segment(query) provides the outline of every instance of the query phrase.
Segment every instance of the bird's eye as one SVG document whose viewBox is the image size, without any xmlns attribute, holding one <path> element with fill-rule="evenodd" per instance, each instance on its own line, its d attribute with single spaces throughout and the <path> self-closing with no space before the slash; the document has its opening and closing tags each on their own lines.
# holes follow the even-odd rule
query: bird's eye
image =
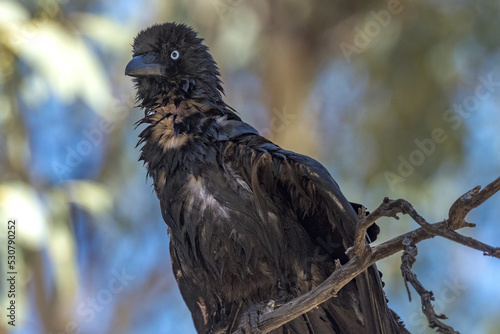
<svg viewBox="0 0 500 334">
<path fill-rule="evenodd" d="M 175 51 L 172 51 L 171 56 L 171 58 L 175 60 L 179 58 L 179 52 L 177 50 L 173 50 Z"/>
</svg>

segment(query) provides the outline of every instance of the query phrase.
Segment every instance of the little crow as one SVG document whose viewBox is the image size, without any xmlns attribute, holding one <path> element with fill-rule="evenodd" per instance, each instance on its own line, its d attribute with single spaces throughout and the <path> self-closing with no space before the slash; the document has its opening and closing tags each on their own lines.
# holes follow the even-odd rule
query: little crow
<svg viewBox="0 0 500 334">
<path fill-rule="evenodd" d="M 138 145 L 142 145 L 140 159 L 144 162 L 151 177 L 170 236 L 170 249 L 173 271 L 184 299 L 191 312 L 198 333 L 230 333 L 239 328 L 246 333 L 258 333 L 257 317 L 272 306 L 277 307 L 309 291 L 324 281 L 335 269 L 335 259 L 347 263 L 346 249 L 352 246 L 359 205 L 348 202 L 327 170 L 317 161 L 309 157 L 285 150 L 264 138 L 250 125 L 242 121 L 235 111 L 224 102 L 219 70 L 207 47 L 191 28 L 182 24 L 166 23 L 153 26 L 140 32 L 133 43 L 133 58 L 126 67 L 125 74 L 134 77 L 140 106 L 146 113 L 137 125 L 145 124 Z M 388 308 L 377 268 L 372 266 L 342 289 L 336 296 L 309 312 L 271 332 L 273 333 L 397 333 L 406 332 L 395 313 Z M 368 232 L 367 242 L 379 232 L 376 226 Z"/>
</svg>

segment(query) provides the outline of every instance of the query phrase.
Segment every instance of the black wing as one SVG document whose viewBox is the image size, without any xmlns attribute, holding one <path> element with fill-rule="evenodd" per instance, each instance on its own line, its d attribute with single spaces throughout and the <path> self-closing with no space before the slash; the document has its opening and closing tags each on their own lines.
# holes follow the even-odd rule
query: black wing
<svg viewBox="0 0 500 334">
<path fill-rule="evenodd" d="M 358 206 L 348 202 L 327 170 L 318 162 L 312 158 L 284 150 L 260 136 L 247 134 L 234 138 L 226 144 L 225 160 L 231 167 L 250 187 L 254 195 L 254 200 L 262 212 L 267 212 L 269 208 L 284 204 L 295 214 L 297 226 L 306 230 L 313 243 L 322 247 L 330 256 L 329 260 L 340 259 L 342 263 L 348 260 L 345 254 L 346 249 L 352 246 L 357 217 L 354 209 Z M 361 309 L 364 333 L 392 333 L 401 332 L 399 321 L 394 319 L 392 311 L 388 309 L 378 270 L 373 266 L 355 279 L 355 283 L 345 288 L 352 290 L 345 295 L 345 301 L 335 301 L 337 307 L 341 304 L 341 310 L 333 305 L 331 309 L 323 308 L 326 313 L 330 312 L 336 325 L 331 326 L 347 333 L 359 331 L 359 327 L 352 323 Z M 372 238 L 376 236 L 378 227 L 371 229 Z M 352 293 L 358 294 L 353 300 Z"/>
</svg>

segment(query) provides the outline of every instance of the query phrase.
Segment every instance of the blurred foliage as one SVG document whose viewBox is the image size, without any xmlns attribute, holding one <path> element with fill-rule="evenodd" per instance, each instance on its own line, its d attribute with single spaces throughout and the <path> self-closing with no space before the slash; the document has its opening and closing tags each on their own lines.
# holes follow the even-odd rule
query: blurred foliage
<svg viewBox="0 0 500 334">
<path fill-rule="evenodd" d="M 133 109 L 135 98 L 130 80 L 123 75 L 135 33 L 155 22 L 176 21 L 190 24 L 204 37 L 222 71 L 228 103 L 240 111 L 241 116 L 283 147 L 313 156 L 327 165 L 350 199 L 375 207 L 383 196 L 404 196 L 431 218 L 441 219 L 454 198 L 478 183 L 485 184 L 497 176 L 500 169 L 499 97 L 497 84 L 500 42 L 498 38 L 500 5 L 497 1 L 306 1 L 269 1 L 217 0 L 161 1 L 2 0 L 0 6 L 0 197 L 2 221 L 17 218 L 18 327 L 7 326 L 1 311 L 0 333 L 154 333 L 194 332 L 190 317 L 180 298 L 169 267 L 166 229 L 160 217 L 157 201 L 137 159 L 135 123 L 141 112 Z M 455 301 L 444 304 L 442 312 L 449 313 L 450 323 L 467 332 L 499 332 L 498 321 L 488 320 L 500 311 L 492 301 L 492 294 L 483 293 L 497 284 L 486 279 L 478 287 L 450 290 Z M 416 271 L 434 285 L 436 295 L 449 294 L 448 277 L 468 280 L 461 263 L 483 263 L 467 251 L 450 260 L 447 252 L 422 251 Z M 416 304 L 407 305 L 395 258 L 382 262 L 389 298 L 413 332 L 427 331 Z M 486 239 L 498 234 L 492 205 L 475 215 Z M 384 224 L 382 238 L 409 230 L 409 224 Z M 484 261 L 485 275 L 500 274 L 500 268 Z M 0 264 L 6 257 L 5 237 L 1 231 Z M 1 286 L 0 305 L 7 305 L 5 286 Z M 483 313 L 468 307 L 477 304 L 488 305 Z M 432 137 L 437 128 L 442 130 L 443 142 Z M 456 105 L 468 105 L 464 114 L 459 113 Z M 489 76 L 494 83 L 485 88 Z M 467 313 L 469 320 L 458 317 Z"/>
</svg>

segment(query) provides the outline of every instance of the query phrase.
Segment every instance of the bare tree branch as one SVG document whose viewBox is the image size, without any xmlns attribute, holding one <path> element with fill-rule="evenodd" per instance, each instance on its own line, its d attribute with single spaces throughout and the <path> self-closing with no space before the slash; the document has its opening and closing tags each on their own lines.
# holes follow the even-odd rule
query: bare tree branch
<svg viewBox="0 0 500 334">
<path fill-rule="evenodd" d="M 500 177 L 495 180 L 486 186 L 481 190 L 481 186 L 477 186 L 466 193 L 459 198 L 455 202 L 451 207 L 449 211 L 449 216 L 448 221 L 451 226 L 456 225 L 460 225 L 464 220 L 466 216 L 472 209 L 477 207 L 483 203 L 499 190 L 500 186 Z"/>
<path fill-rule="evenodd" d="M 464 236 L 454 231 L 456 229 L 476 226 L 465 221 L 465 217 L 470 211 L 483 203 L 494 194 L 500 190 L 500 177 L 482 189 L 478 186 L 469 191 L 456 200 L 449 210 L 449 218 L 437 223 L 430 224 L 423 217 L 419 215 L 409 202 L 401 199 L 395 200 L 384 199 L 383 203 L 368 216 L 363 217 L 362 212 L 359 213 L 359 225 L 357 226 L 354 245 L 348 250 L 355 255 L 345 264 L 339 267 L 321 284 L 309 292 L 292 300 L 273 310 L 260 315 L 258 321 L 258 330 L 262 333 L 266 333 L 281 326 L 286 323 L 311 310 L 320 304 L 333 297 L 349 282 L 376 262 L 406 248 L 409 240 L 415 244 L 438 235 L 475 249 L 483 251 L 485 255 L 500 258 L 500 249 L 487 245 L 472 238 Z M 407 214 L 421 226 L 420 228 L 396 237 L 377 246 L 373 247 L 366 245 L 364 240 L 366 231 L 376 220 L 382 217 L 392 217 L 398 219 L 397 214 Z M 407 279 L 421 296 L 424 310 L 429 308 L 430 303 L 433 299 L 431 292 L 424 289 L 415 276 L 414 279 Z M 457 333 L 451 328 L 442 323 L 437 319 L 442 317 L 434 313 L 434 319 L 431 315 L 430 321 L 434 321 L 431 326 L 450 330 L 441 333 Z M 242 334 L 240 330 L 236 330 L 233 334 Z"/>
<path fill-rule="evenodd" d="M 443 323 L 438 319 L 447 319 L 446 315 L 442 314 L 437 315 L 430 301 L 434 301 L 433 292 L 425 289 L 424 287 L 418 279 L 416 274 L 412 270 L 413 265 L 416 261 L 416 257 L 418 253 L 418 248 L 411 238 L 407 237 L 403 241 L 405 248 L 402 258 L 401 270 L 410 301 L 411 301 L 411 294 L 407 283 L 409 282 L 421 297 L 422 310 L 428 321 L 430 328 L 437 328 L 438 333 L 449 334 L 460 334 L 451 327 Z"/>
</svg>

